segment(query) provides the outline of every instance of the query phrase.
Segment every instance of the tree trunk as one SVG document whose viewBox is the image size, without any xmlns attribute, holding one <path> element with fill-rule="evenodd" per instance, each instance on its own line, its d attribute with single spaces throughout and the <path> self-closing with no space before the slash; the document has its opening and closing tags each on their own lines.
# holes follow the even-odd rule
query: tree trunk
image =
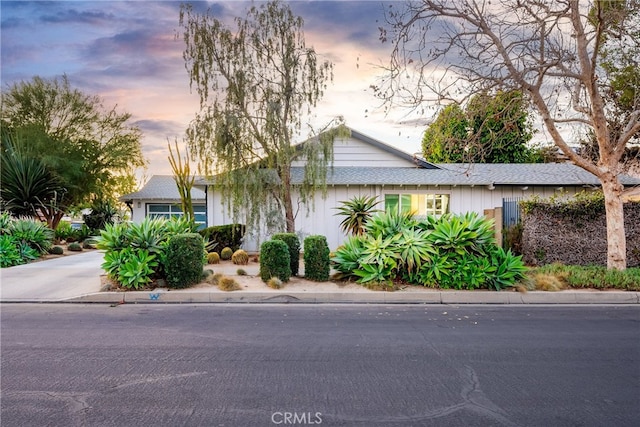
<svg viewBox="0 0 640 427">
<path fill-rule="evenodd" d="M 626 238 L 624 220 L 624 215 L 622 197 L 623 186 L 615 174 L 610 173 L 606 173 L 600 177 L 605 200 L 607 235 L 607 242 L 608 246 L 607 253 L 607 268 L 612 269 L 622 270 L 626 269 Z"/>
<path fill-rule="evenodd" d="M 286 231 L 288 233 L 295 233 L 295 219 L 293 211 L 293 207 L 291 195 L 291 180 L 290 169 L 286 167 L 283 167 L 281 173 L 281 179 L 283 187 L 282 192 L 282 201 L 285 209 Z"/>
</svg>

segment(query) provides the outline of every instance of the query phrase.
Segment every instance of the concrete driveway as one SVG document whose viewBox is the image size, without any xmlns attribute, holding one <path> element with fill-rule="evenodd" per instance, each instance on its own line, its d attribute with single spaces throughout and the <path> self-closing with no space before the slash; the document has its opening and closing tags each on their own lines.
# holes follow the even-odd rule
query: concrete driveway
<svg viewBox="0 0 640 427">
<path fill-rule="evenodd" d="M 57 301 L 100 291 L 100 275 L 104 273 L 100 266 L 103 261 L 104 252 L 100 251 L 92 251 L 84 253 L 7 268 L 0 269 L 0 302 L 34 302 Z"/>
</svg>

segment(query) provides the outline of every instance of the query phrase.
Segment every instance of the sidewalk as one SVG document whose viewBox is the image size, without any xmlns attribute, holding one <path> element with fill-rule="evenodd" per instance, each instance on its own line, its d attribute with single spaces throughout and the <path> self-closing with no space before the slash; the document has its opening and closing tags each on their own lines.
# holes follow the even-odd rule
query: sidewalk
<svg viewBox="0 0 640 427">
<path fill-rule="evenodd" d="M 104 274 L 100 267 L 104 254 L 98 250 L 86 253 L 19 266 L 0 269 L 0 303 L 11 303 L 53 302 L 62 303 L 156 303 L 288 303 L 311 304 L 325 303 L 374 304 L 640 304 L 640 292 L 577 290 L 550 292 L 539 291 L 522 293 L 509 290 L 500 292 L 483 290 L 466 291 L 439 290 L 416 287 L 411 287 L 395 292 L 371 291 L 355 284 L 340 286 L 333 283 L 315 283 L 296 278 L 279 290 L 268 288 L 257 277 L 259 265 L 255 263 L 245 266 L 226 264 L 211 266 L 216 272 L 232 276 L 245 285 L 243 291 L 225 292 L 211 286 L 202 286 L 180 290 L 158 289 L 152 291 L 100 292 L 100 275 Z M 235 276 L 239 266 L 246 270 L 247 276 Z"/>
</svg>

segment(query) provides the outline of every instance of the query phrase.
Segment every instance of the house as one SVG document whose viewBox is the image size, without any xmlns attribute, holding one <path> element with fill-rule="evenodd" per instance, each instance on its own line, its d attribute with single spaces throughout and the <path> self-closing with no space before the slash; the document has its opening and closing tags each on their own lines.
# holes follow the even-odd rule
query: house
<svg viewBox="0 0 640 427">
<path fill-rule="evenodd" d="M 135 222 L 139 222 L 147 216 L 168 218 L 174 216 L 181 216 L 182 214 L 180 195 L 173 175 L 153 175 L 140 191 L 121 196 L 120 200 L 128 205 L 131 215 L 131 219 Z M 201 188 L 192 188 L 191 194 L 196 223 L 206 226 L 206 194 Z"/>
<path fill-rule="evenodd" d="M 535 195 L 547 197 L 559 192 L 574 194 L 587 188 L 599 188 L 599 182 L 595 176 L 574 165 L 567 163 L 525 164 L 432 164 L 352 129 L 350 138 L 337 139 L 334 143 L 333 167 L 328 171 L 326 198 L 319 191 L 314 199 L 314 207 L 301 208 L 296 218 L 296 231 L 302 239 L 307 235 L 318 234 L 326 236 L 330 248 L 334 249 L 342 243 L 346 236 L 341 232 L 339 227 L 342 217 L 335 215 L 335 209 L 340 203 L 358 196 L 377 196 L 380 201 L 379 208 L 409 210 L 419 215 L 474 212 L 482 214 L 502 207 L 505 200 L 523 198 Z M 222 196 L 215 186 L 215 181 L 202 178 L 196 178 L 196 184 L 205 194 L 207 225 L 220 225 L 235 222 L 224 206 Z M 158 182 L 152 180 L 139 192 L 126 197 L 136 206 L 148 206 L 149 199 L 140 200 L 138 195 L 159 194 L 160 190 L 152 187 Z M 292 185 L 301 184 L 304 174 L 304 160 L 298 159 L 292 164 Z M 255 235 L 249 229 L 244 244 L 246 250 L 254 251 L 268 235 Z M 624 176 L 622 180 L 625 185 L 640 185 L 640 180 Z M 294 187 L 293 202 L 296 206 L 297 195 Z M 171 204 L 167 197 L 164 205 Z"/>
</svg>

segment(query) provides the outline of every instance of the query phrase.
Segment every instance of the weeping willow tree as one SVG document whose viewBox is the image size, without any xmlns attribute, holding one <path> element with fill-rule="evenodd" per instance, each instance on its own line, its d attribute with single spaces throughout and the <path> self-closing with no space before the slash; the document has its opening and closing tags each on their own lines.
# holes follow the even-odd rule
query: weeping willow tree
<svg viewBox="0 0 640 427">
<path fill-rule="evenodd" d="M 185 153 L 184 160 L 180 152 L 177 141 L 174 140 L 175 153 L 168 141 L 169 154 L 168 158 L 173 172 L 176 184 L 181 200 L 181 207 L 183 213 L 189 221 L 194 221 L 195 219 L 191 194 L 195 178 L 191 173 L 190 164 L 188 154 Z"/>
<path fill-rule="evenodd" d="M 233 30 L 210 13 L 198 13 L 189 5 L 181 5 L 179 20 L 186 46 L 183 55 L 191 86 L 196 89 L 200 99 L 200 110 L 186 132 L 190 148 L 200 161 L 200 171 L 207 175 L 216 175 L 215 180 L 235 218 L 245 213 L 247 225 L 256 227 L 262 223 L 291 232 L 295 232 L 295 215 L 292 191 L 291 165 L 296 156 L 306 157 L 307 170 L 298 201 L 307 205 L 311 193 L 326 186 L 326 165 L 332 158 L 332 138 L 344 127 L 340 126 L 322 134 L 311 143 L 303 144 L 301 149 L 292 145 L 293 139 L 302 129 L 304 116 L 308 116 L 321 98 L 328 82 L 333 79 L 333 63 L 320 59 L 313 48 L 305 46 L 302 17 L 294 16 L 286 2 L 273 1 L 249 8 L 245 18 L 236 18 Z"/>
</svg>

